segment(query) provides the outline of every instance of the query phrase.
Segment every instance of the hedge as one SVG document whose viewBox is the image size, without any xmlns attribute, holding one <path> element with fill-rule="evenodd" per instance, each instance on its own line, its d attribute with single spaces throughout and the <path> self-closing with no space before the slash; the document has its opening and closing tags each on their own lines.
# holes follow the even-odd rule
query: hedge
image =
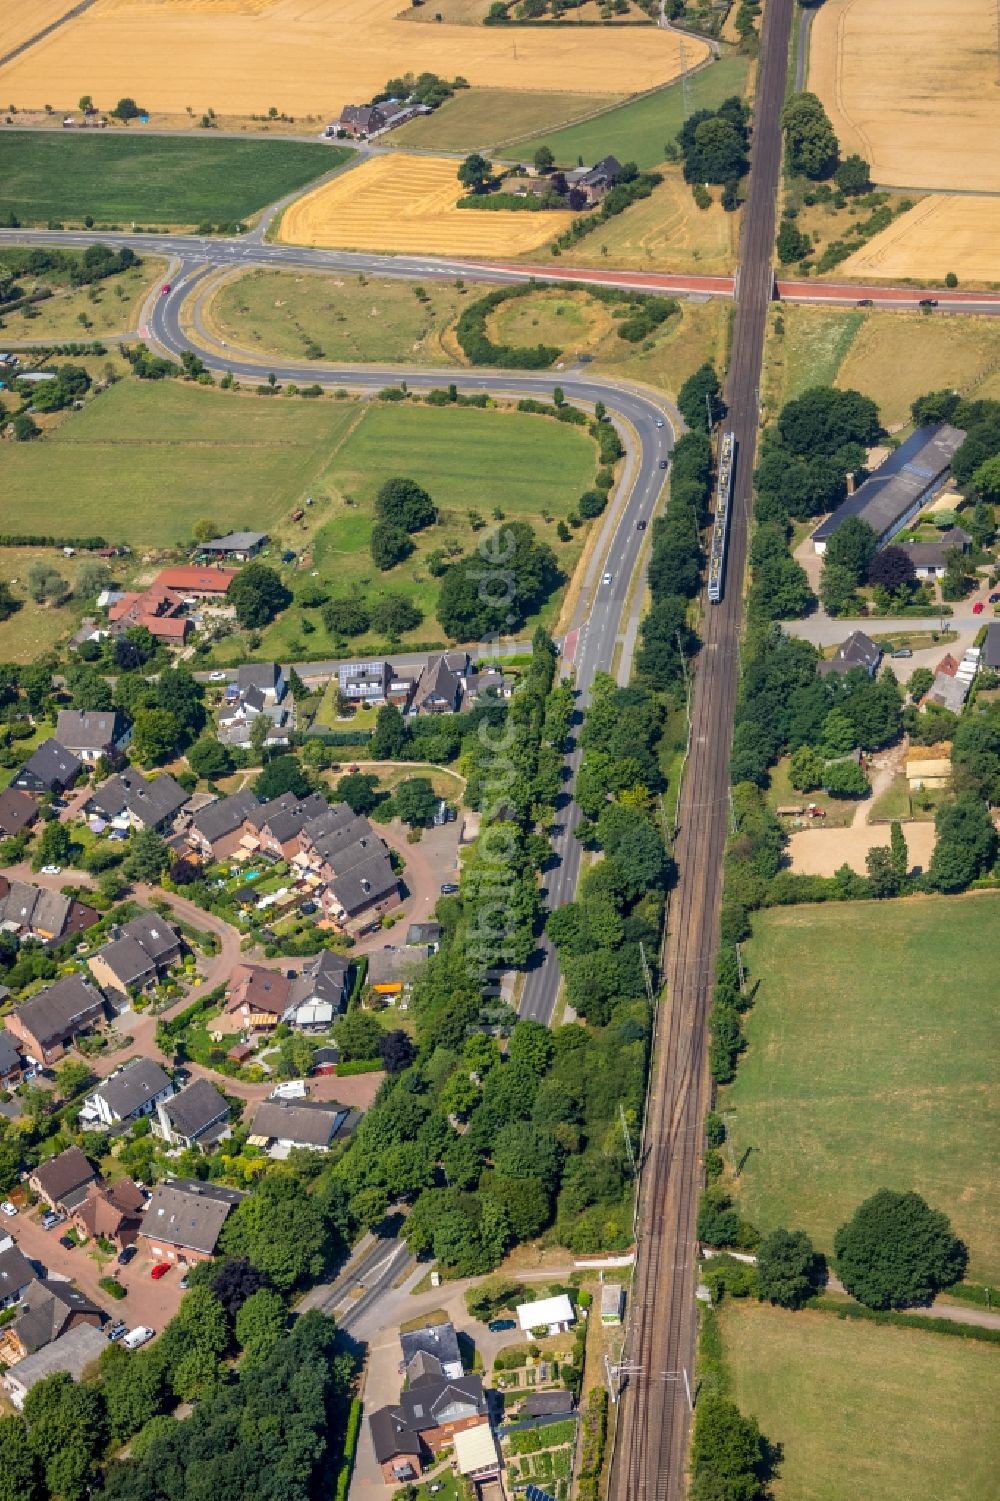
<svg viewBox="0 0 1000 1501">
<path fill-rule="evenodd" d="M 0 534 L 0 546 L 11 547 L 71 547 L 78 550 L 95 550 L 109 546 L 104 536 L 97 536 L 82 538 L 35 534 Z"/>
<path fill-rule="evenodd" d="M 384 1065 L 381 1059 L 358 1059 L 336 1064 L 336 1073 L 338 1077 L 343 1077 L 383 1070 Z"/>
<path fill-rule="evenodd" d="M 869 1309 L 858 1304 L 843 1304 L 828 1298 L 819 1298 L 810 1303 L 809 1307 L 836 1314 L 837 1318 L 862 1320 L 882 1324 L 889 1324 L 902 1328 L 914 1328 L 919 1330 L 989 1343 L 1000 1344 L 1000 1328 L 990 1328 L 960 1323 L 938 1317 L 890 1311 L 878 1311 Z"/>
<path fill-rule="evenodd" d="M 360 1398 L 354 1398 L 351 1402 L 345 1433 L 343 1459 L 338 1475 L 335 1493 L 335 1501 L 346 1501 L 351 1479 L 356 1451 L 362 1412 L 362 1403 Z"/>
<path fill-rule="evenodd" d="M 563 201 L 555 194 L 551 201 L 532 192 L 524 196 L 512 193 L 498 192 L 486 195 L 469 195 L 458 200 L 456 205 L 458 209 L 500 210 L 530 212 L 551 212 L 565 207 Z"/>
</svg>

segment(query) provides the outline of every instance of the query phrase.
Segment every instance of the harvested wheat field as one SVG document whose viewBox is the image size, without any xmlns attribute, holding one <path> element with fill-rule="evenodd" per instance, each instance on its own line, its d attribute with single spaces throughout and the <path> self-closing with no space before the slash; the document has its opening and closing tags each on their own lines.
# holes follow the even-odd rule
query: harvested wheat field
<svg viewBox="0 0 1000 1501">
<path fill-rule="evenodd" d="M 872 178 L 879 185 L 1000 192 L 1000 64 L 997 47 L 997 0 L 834 0 L 826 0 L 813 19 L 807 84 L 825 104 L 845 153 L 857 151 L 872 164 Z"/>
<path fill-rule="evenodd" d="M 572 215 L 566 212 L 494 211 L 456 208 L 456 201 L 465 191 L 457 180 L 457 160 L 396 154 L 373 158 L 293 203 L 284 214 L 278 235 L 283 242 L 301 245 L 409 253 L 435 253 L 491 257 L 514 255 L 537 248 L 569 225 Z"/>
<path fill-rule="evenodd" d="M 875 312 L 863 317 L 852 336 L 848 336 L 849 347 L 836 372 L 835 385 L 855 389 L 873 398 L 878 405 L 882 422 L 892 430 L 909 422 L 911 403 L 926 390 L 948 388 L 978 398 L 991 375 L 1000 365 L 1000 320 L 990 316 L 953 318 L 927 317 L 917 312 Z M 835 320 L 855 320 L 855 310 L 833 314 Z M 795 309 L 813 315 L 819 310 Z"/>
<path fill-rule="evenodd" d="M 683 181 L 680 168 L 667 166 L 659 168 L 665 180 L 649 197 L 638 201 L 619 215 L 599 226 L 569 252 L 574 265 L 589 266 L 614 265 L 620 268 L 646 270 L 666 268 L 679 273 L 722 274 L 734 270 L 740 215 L 723 211 L 715 193 L 712 207 L 703 211 L 696 206 L 690 186 Z"/>
<path fill-rule="evenodd" d="M 1000 198 L 932 194 L 845 260 L 835 271 L 838 276 L 929 280 L 940 282 L 947 273 L 954 272 L 962 282 L 997 282 L 1000 278 Z"/>
<path fill-rule="evenodd" d="M 10 51 L 24 43 L 41 30 L 59 20 L 72 9 L 77 0 L 32 0 L 30 5 L 19 7 L 14 4 L 9 4 L 0 9 L 0 56 L 6 55 Z"/>
<path fill-rule="evenodd" d="M 21 108 L 74 103 L 84 89 L 103 107 L 127 94 L 155 113 L 182 113 L 190 106 L 196 116 L 211 106 L 220 116 L 266 112 L 271 106 L 295 116 L 317 113 L 329 118 L 347 103 L 368 100 L 390 77 L 429 70 L 448 76 L 463 75 L 471 85 L 513 88 L 531 92 L 566 91 L 614 95 L 643 91 L 675 78 L 681 72 L 679 37 L 655 28 L 536 27 L 517 31 L 516 47 L 503 28 L 462 25 L 413 26 L 399 20 L 400 0 L 208 0 L 98 0 L 94 6 L 0 70 L 0 93 Z M 683 40 L 688 68 L 702 61 L 708 46 L 688 36 Z"/>
</svg>

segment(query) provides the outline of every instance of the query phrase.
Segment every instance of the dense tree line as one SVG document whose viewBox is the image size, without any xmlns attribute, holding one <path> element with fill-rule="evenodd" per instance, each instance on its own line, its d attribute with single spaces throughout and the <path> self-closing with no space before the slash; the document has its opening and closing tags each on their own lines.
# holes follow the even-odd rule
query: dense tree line
<svg viewBox="0 0 1000 1501">
<path fill-rule="evenodd" d="M 521 285 L 501 288 L 471 303 L 465 308 L 456 325 L 456 336 L 463 352 L 473 365 L 490 365 L 502 368 L 543 369 L 551 366 L 563 351 L 557 346 L 540 344 L 533 346 L 498 345 L 488 335 L 486 326 L 490 313 L 507 300 L 533 295 L 539 290 L 537 284 L 530 282 Z M 612 306 L 628 308 L 628 315 L 616 323 L 619 336 L 629 342 L 639 342 L 679 311 L 676 299 L 581 284 L 569 283 L 566 290 L 582 290 L 595 299 Z M 619 189 L 615 187 L 605 200 L 605 205 Z M 623 185 L 622 189 L 625 193 L 636 184 Z"/>
<path fill-rule="evenodd" d="M 729 208 L 737 207 L 737 187 L 739 179 L 748 171 L 751 111 L 746 102 L 736 95 L 723 101 L 715 110 L 697 110 L 688 117 L 677 137 L 677 144 L 683 159 L 684 179 L 697 188 L 707 183 L 724 185 L 723 206 Z"/>
<path fill-rule="evenodd" d="M 698 640 L 688 621 L 688 604 L 699 592 L 703 558 L 701 535 L 708 518 L 712 484 L 712 445 L 707 435 L 690 431 L 679 439 L 673 450 L 670 496 L 666 513 L 653 521 L 648 581 L 652 604 L 640 627 L 640 641 L 635 663 L 640 677 L 655 689 L 670 689 L 683 682 L 686 660 L 697 650 Z"/>
</svg>

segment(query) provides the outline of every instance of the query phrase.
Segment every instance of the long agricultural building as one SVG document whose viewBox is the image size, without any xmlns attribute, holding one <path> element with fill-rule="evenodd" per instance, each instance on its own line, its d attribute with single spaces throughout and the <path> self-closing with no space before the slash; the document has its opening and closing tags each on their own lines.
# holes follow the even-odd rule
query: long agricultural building
<svg viewBox="0 0 1000 1501">
<path fill-rule="evenodd" d="M 868 523 L 876 533 L 879 548 L 883 547 L 920 512 L 943 485 L 953 458 L 967 435 L 950 424 L 942 423 L 919 428 L 888 457 L 866 481 L 811 533 L 816 552 L 822 556 L 830 538 L 849 517 L 856 517 Z"/>
</svg>

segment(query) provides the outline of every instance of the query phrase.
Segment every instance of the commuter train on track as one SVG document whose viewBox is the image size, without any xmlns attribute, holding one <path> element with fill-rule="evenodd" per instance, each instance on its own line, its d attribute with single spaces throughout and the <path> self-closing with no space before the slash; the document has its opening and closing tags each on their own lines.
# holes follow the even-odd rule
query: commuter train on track
<svg viewBox="0 0 1000 1501">
<path fill-rule="evenodd" d="M 712 534 L 708 576 L 708 598 L 711 603 L 721 603 L 724 590 L 733 477 L 736 444 L 734 434 L 730 430 L 722 435 L 719 453 L 714 522 Z"/>
</svg>

